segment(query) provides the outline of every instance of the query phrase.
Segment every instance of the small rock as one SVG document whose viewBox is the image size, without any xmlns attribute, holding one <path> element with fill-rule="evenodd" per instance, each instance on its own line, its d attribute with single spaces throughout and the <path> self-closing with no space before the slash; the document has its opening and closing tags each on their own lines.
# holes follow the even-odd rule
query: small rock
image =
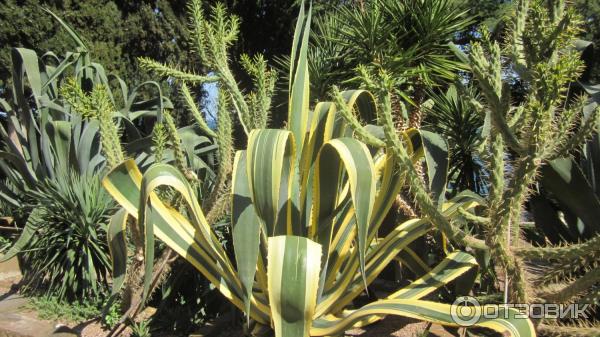
<svg viewBox="0 0 600 337">
<path fill-rule="evenodd" d="M 48 337 L 79 337 L 80 335 L 74 330 L 66 326 L 62 325 L 58 325 L 56 328 Z"/>
</svg>

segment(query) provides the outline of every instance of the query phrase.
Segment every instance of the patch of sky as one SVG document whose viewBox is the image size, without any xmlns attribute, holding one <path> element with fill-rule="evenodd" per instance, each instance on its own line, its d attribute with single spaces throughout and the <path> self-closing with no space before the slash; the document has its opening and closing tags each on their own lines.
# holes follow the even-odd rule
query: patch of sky
<svg viewBox="0 0 600 337">
<path fill-rule="evenodd" d="M 206 95 L 204 98 L 204 103 L 202 109 L 206 119 L 207 124 L 211 129 L 215 129 L 217 121 L 218 101 L 218 90 L 217 82 L 212 82 L 208 83 L 204 83 L 202 88 L 206 91 Z M 215 75 L 211 71 L 208 75 L 210 76 Z"/>
</svg>

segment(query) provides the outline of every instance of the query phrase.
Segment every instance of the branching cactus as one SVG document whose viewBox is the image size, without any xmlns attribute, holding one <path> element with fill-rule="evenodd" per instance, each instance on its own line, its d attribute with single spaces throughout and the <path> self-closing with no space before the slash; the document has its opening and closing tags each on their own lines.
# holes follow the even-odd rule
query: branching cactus
<svg viewBox="0 0 600 337">
<path fill-rule="evenodd" d="M 202 75 L 186 71 L 145 58 L 139 59 L 142 67 L 159 75 L 174 80 L 179 84 L 182 101 L 191 114 L 196 125 L 208 135 L 215 138 L 219 154 L 217 180 L 212 192 L 202 203 L 209 211 L 207 217 L 212 222 L 223 216 L 229 204 L 229 195 L 233 157 L 233 123 L 230 112 L 232 107 L 247 136 L 254 129 L 267 127 L 271 105 L 271 100 L 275 85 L 276 73 L 268 67 L 263 55 L 250 56 L 242 55 L 240 60 L 242 68 L 246 70 L 253 82 L 253 90 L 247 93 L 240 88 L 234 76 L 229 63 L 229 49 L 238 38 L 239 20 L 236 16 L 228 14 L 223 4 L 219 3 L 212 7 L 210 15 L 207 17 L 204 12 L 201 1 L 190 1 L 189 9 L 191 35 L 194 49 L 206 74 Z M 190 85 L 197 85 L 218 82 L 219 99 L 216 130 L 211 129 L 197 106 L 197 102 L 190 90 Z"/>
<path fill-rule="evenodd" d="M 251 57 L 247 55 L 242 55 L 241 64 L 253 80 L 254 90 L 245 94 L 235 79 L 229 63 L 229 50 L 231 46 L 237 39 L 239 32 L 239 17 L 228 14 L 225 7 L 222 3 L 218 3 L 213 7 L 208 19 L 203 11 L 201 1 L 195 0 L 190 2 L 189 8 L 190 16 L 190 27 L 194 48 L 207 74 L 201 75 L 186 71 L 145 58 L 140 58 L 140 63 L 142 67 L 164 77 L 168 77 L 181 82 L 183 96 L 197 122 L 204 129 L 208 129 L 200 113 L 195 109 L 195 105 L 186 84 L 201 84 L 213 82 L 219 82 L 220 88 L 230 101 L 246 134 L 249 134 L 252 129 L 263 128 L 267 125 L 276 77 L 275 72 L 269 69 L 262 55 Z"/>
<path fill-rule="evenodd" d="M 207 218 L 211 223 L 223 217 L 230 205 L 231 174 L 233 165 L 233 142 L 232 133 L 233 125 L 229 107 L 233 107 L 246 133 L 253 129 L 266 127 L 275 80 L 275 73 L 269 70 L 264 59 L 260 55 L 253 58 L 242 56 L 242 65 L 254 80 L 254 91 L 244 94 L 238 85 L 228 64 L 228 49 L 237 38 L 238 30 L 238 18 L 227 14 L 222 3 L 213 7 L 210 18 L 205 18 L 199 0 L 190 3 L 191 27 L 195 48 L 202 62 L 209 72 L 206 76 L 187 72 L 144 58 L 140 59 L 141 66 L 161 76 L 175 79 L 180 89 L 181 98 L 192 118 L 196 127 L 213 140 L 218 149 L 216 181 L 212 186 L 209 194 L 203 198 L 203 205 L 208 211 Z M 111 252 L 114 256 L 127 255 L 125 226 L 130 228 L 135 249 L 133 262 L 128 266 L 125 260 L 113 260 L 115 279 L 113 286 L 113 298 L 120 294 L 124 312 L 121 323 L 137 314 L 141 309 L 148 294 L 158 287 L 168 270 L 175 253 L 170 249 L 166 249 L 155 263 L 154 259 L 148 260 L 144 255 L 145 232 L 137 220 L 121 211 L 114 216 L 109 229 L 109 239 L 113 243 Z M 188 183 L 195 187 L 200 183 L 194 171 L 194 155 L 198 141 L 189 142 L 189 138 L 176 123 L 175 112 L 171 104 L 163 105 L 161 97 L 160 112 L 156 114 L 156 122 L 150 139 L 141 139 L 127 147 L 135 149 L 150 140 L 153 145 L 143 158 L 135 160 L 145 166 L 153 162 L 173 162 Z M 103 149 L 112 168 L 127 157 L 120 143 L 118 120 L 114 120 L 114 107 L 107 102 L 96 100 L 105 92 L 99 87 L 87 95 L 78 87 L 70 86 L 64 91 L 72 96 L 71 103 L 81 105 L 91 112 L 86 117 L 100 120 Z M 189 84 L 201 84 L 219 82 L 219 100 L 216 130 L 211 129 L 197 106 L 197 102 L 189 88 Z M 181 208 L 181 198 L 177 195 L 166 202 L 170 207 Z M 144 267 L 149 275 L 149 286 L 143 289 L 141 277 Z M 107 104 L 98 106 L 98 102 Z"/>
<path fill-rule="evenodd" d="M 463 208 L 466 212 L 480 203 L 480 198 L 472 193 L 463 193 L 449 201 L 444 201 L 445 169 L 426 187 L 416 184 L 414 165 L 425 158 L 433 172 L 448 158 L 442 141 L 434 135 L 413 129 L 400 132 L 386 130 L 386 141 L 381 141 L 360 124 L 354 115 L 373 116 L 380 114 L 390 128 L 390 108 L 380 111 L 371 94 L 363 89 L 338 93 L 336 102 L 320 102 L 310 109 L 307 52 L 310 17 L 301 6 L 291 57 L 288 124 L 286 129 L 255 129 L 250 132 L 247 150 L 236 151 L 232 168 L 231 221 L 235 262 L 231 259 L 217 238 L 190 183 L 178 168 L 158 163 L 142 173 L 134 161 L 128 160 L 111 171 L 104 180 L 104 186 L 124 209 L 123 217 L 129 215 L 136 218 L 145 231 L 145 260 L 144 295 L 148 294 L 152 284 L 151 271 L 155 236 L 192 264 L 229 300 L 246 314 L 247 322 L 272 329 L 277 337 L 320 336 L 337 335 L 352 327 L 360 327 L 379 320 L 386 315 L 406 316 L 440 324 L 456 326 L 451 305 L 424 299 L 476 266 L 475 258 L 459 250 L 449 250 L 444 259 L 432 268 L 426 267 L 411 284 L 359 308 L 350 307 L 352 303 L 402 251 L 410 255 L 407 245 L 431 231 L 438 220 L 444 222 L 440 226 L 453 240 L 482 243 L 469 237 L 448 221 Z M 424 207 L 432 216 L 411 219 L 397 225 L 386 237 L 378 238 L 378 230 L 405 181 L 410 181 L 411 189 L 415 185 L 421 198 L 429 203 Z M 517 319 L 515 310 L 502 307 L 494 307 L 507 315 L 497 319 L 482 318 L 474 324 L 512 336 L 535 336 L 533 325 L 528 319 Z M 156 192 L 163 185 L 178 191 L 185 203 L 185 212 L 169 207 Z M 113 259 L 123 262 L 126 258 L 119 249 L 124 242 L 116 235 L 112 243 Z M 411 254 L 423 266 L 427 266 L 417 255 Z M 354 137 L 366 139 L 371 148 Z M 234 95 L 230 96 L 233 105 L 238 104 Z M 389 105 L 389 96 L 384 96 L 384 103 Z M 475 307 L 480 314 L 485 307 Z"/>
<path fill-rule="evenodd" d="M 582 261 L 591 261 L 598 256 L 597 238 L 581 244 L 551 248 L 530 248 L 520 237 L 523 207 L 529 196 L 531 187 L 536 183 L 540 169 L 556 158 L 569 156 L 580 148 L 596 129 L 600 118 L 600 113 L 597 108 L 584 115 L 584 97 L 569 100 L 568 93 L 570 86 L 579 76 L 582 70 L 582 63 L 574 44 L 581 22 L 573 7 L 567 6 L 564 1 L 533 1 L 523 0 L 516 3 L 514 16 L 504 45 L 491 41 L 486 33 L 482 31 L 482 42 L 473 44 L 468 56 L 460 55 L 469 65 L 486 101 L 474 102 L 485 115 L 487 123 L 486 137 L 490 186 L 488 205 L 489 224 L 486 239 L 503 277 L 505 300 L 514 303 L 526 303 L 540 300 L 555 303 L 566 303 L 586 293 L 592 296 L 591 287 L 600 280 L 596 271 L 582 272 Z M 527 95 L 519 106 L 514 105 L 509 86 L 505 78 L 511 72 L 526 84 Z M 554 270 L 541 270 L 545 275 L 538 275 L 540 270 L 528 270 L 523 259 L 546 265 L 554 263 Z M 547 284 L 549 279 L 563 279 L 576 278 L 565 284 L 539 285 Z"/>
<path fill-rule="evenodd" d="M 392 110 L 393 81 L 385 71 L 375 75 L 364 68 L 358 68 L 366 88 L 379 93 L 380 100 L 377 121 L 383 132 L 382 138 L 367 130 L 350 110 L 341 109 L 342 115 L 353 129 L 356 137 L 373 146 L 386 148 L 396 157 L 400 171 L 404 173 L 417 206 L 453 243 L 463 247 L 490 250 L 504 283 L 505 303 L 527 303 L 536 300 L 565 303 L 576 298 L 592 303 L 598 300 L 595 286 L 599 281 L 597 271 L 590 267 L 583 267 L 598 257 L 597 238 L 577 245 L 545 248 L 532 248 L 521 239 L 522 210 L 537 179 L 540 168 L 556 158 L 570 156 L 573 151 L 577 151 L 593 133 L 600 120 L 600 111 L 596 108 L 584 114 L 585 97 L 568 100 L 568 88 L 581 74 L 582 64 L 574 44 L 581 23 L 577 14 L 562 1 L 518 1 L 515 6 L 515 14 L 504 45 L 491 41 L 486 31 L 482 32 L 481 42 L 474 43 L 468 56 L 457 51 L 463 61 L 468 64 L 485 100 L 471 102 L 485 117 L 484 139 L 490 183 L 486 217 L 481 217 L 460 209 L 461 216 L 487 230 L 481 240 L 466 234 L 468 230 L 442 216 L 435 204 L 435 187 L 426 185 L 420 178 L 418 172 L 408 159 L 407 150 L 410 144 L 395 131 Z M 520 105 L 514 104 L 506 77 L 514 74 L 526 83 L 527 95 Z M 550 269 L 542 269 L 546 274 L 536 278 L 536 287 L 524 259 L 550 265 Z M 339 92 L 334 92 L 339 103 L 343 97 Z"/>
</svg>

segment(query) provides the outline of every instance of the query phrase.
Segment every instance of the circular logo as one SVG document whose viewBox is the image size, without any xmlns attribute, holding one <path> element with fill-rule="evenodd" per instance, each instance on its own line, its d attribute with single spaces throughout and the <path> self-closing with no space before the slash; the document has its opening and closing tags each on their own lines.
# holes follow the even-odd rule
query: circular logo
<svg viewBox="0 0 600 337">
<path fill-rule="evenodd" d="M 451 316 L 454 322 L 462 326 L 471 326 L 475 324 L 479 321 L 481 315 L 479 310 L 476 308 L 480 306 L 480 304 L 474 297 L 468 296 L 463 296 L 456 299 L 451 306 Z"/>
</svg>

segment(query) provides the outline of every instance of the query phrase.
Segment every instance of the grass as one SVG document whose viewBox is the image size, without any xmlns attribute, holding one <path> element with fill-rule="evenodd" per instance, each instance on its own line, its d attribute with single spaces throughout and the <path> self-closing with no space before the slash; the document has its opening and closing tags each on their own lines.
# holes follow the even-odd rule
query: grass
<svg viewBox="0 0 600 337">
<path fill-rule="evenodd" d="M 130 325 L 131 330 L 132 328 L 132 332 L 131 336 L 134 337 L 149 337 L 151 336 L 150 329 L 150 325 L 151 321 L 147 320 L 142 320 L 144 321 L 136 322 L 132 322 Z"/>
<path fill-rule="evenodd" d="M 0 254 L 1 254 L 8 250 L 12 243 L 12 242 L 9 238 L 3 237 L 5 236 L 0 235 Z"/>
<path fill-rule="evenodd" d="M 39 318 L 47 320 L 64 320 L 70 322 L 77 323 L 100 317 L 101 312 L 101 307 L 102 303 L 97 303 L 85 301 L 83 302 L 75 302 L 71 303 L 58 300 L 58 298 L 53 296 L 43 296 L 39 297 L 31 297 L 28 307 L 31 309 L 36 310 Z"/>
<path fill-rule="evenodd" d="M 66 321 L 70 323 L 79 323 L 93 319 L 101 318 L 102 310 L 104 306 L 104 302 L 98 301 L 68 302 L 59 300 L 56 296 L 36 296 L 30 298 L 28 308 L 36 311 L 39 318 L 46 320 L 59 321 Z M 120 317 L 120 312 L 119 310 L 120 302 L 116 301 L 107 311 L 106 315 L 102 320 L 102 324 L 111 329 L 118 321 Z"/>
</svg>

